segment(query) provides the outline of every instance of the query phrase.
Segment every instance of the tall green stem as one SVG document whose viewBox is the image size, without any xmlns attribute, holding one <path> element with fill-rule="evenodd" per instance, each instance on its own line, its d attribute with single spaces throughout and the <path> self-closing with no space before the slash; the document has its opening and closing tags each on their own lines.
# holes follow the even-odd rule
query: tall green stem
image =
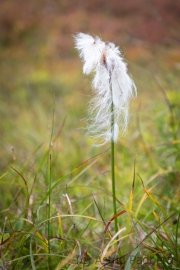
<svg viewBox="0 0 180 270">
<path fill-rule="evenodd" d="M 49 255 L 48 260 L 48 269 L 51 269 L 51 259 L 50 255 L 51 251 L 50 243 L 51 233 L 51 226 L 50 222 L 51 214 L 51 191 L 50 193 L 51 187 L 51 177 L 52 179 L 51 172 L 51 146 L 53 137 L 54 127 L 54 123 L 55 105 L 55 93 L 54 95 L 53 109 L 52 122 L 51 136 L 50 138 L 48 154 L 48 162 L 47 166 L 48 166 L 47 178 L 49 194 L 48 197 L 48 214 L 47 212 L 48 220 L 48 251 Z"/>
<path fill-rule="evenodd" d="M 115 193 L 116 189 L 115 180 L 115 170 L 114 153 L 114 108 L 113 99 L 112 86 L 110 81 L 111 93 L 112 100 L 111 105 L 111 167 L 112 183 L 112 187 L 113 203 L 114 215 L 115 217 L 117 213 L 116 204 L 116 197 Z M 114 219 L 115 225 L 115 232 L 118 232 L 118 227 L 117 218 Z"/>
<path fill-rule="evenodd" d="M 50 225 L 51 209 L 51 196 L 50 192 L 51 186 L 51 154 L 49 154 L 49 162 L 48 166 L 49 164 L 48 181 L 49 194 L 48 199 L 48 253 L 50 254 L 51 251 L 50 246 L 50 238 L 51 232 Z"/>
</svg>

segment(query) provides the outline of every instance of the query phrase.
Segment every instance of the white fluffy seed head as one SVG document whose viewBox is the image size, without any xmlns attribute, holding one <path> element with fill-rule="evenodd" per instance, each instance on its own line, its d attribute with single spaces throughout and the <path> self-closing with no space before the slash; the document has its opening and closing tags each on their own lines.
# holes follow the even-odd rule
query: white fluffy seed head
<svg viewBox="0 0 180 270">
<path fill-rule="evenodd" d="M 131 98 L 136 95 L 136 87 L 133 81 L 127 73 L 127 66 L 122 57 L 118 47 L 117 47 L 112 43 L 106 43 L 97 37 L 93 38 L 92 36 L 80 33 L 74 36 L 75 44 L 80 56 L 84 63 L 83 71 L 86 75 L 94 71 L 95 75 L 92 84 L 95 94 L 94 98 L 90 101 L 89 108 L 89 116 L 87 128 L 89 135 L 96 139 L 96 145 L 101 145 L 113 139 L 116 143 L 119 135 L 119 131 L 123 132 L 126 131 L 129 119 L 128 109 L 130 97 Z M 114 120 L 113 131 L 112 128 L 112 112 Z M 113 113 L 112 110 L 112 102 L 113 104 Z"/>
<path fill-rule="evenodd" d="M 97 64 L 100 60 L 101 53 L 100 53 L 103 49 L 105 45 L 98 37 L 94 38 L 89 35 L 83 33 L 79 33 L 74 37 L 76 46 L 77 50 L 78 49 L 80 57 L 84 62 L 83 72 L 86 74 L 88 74 L 95 68 Z"/>
</svg>

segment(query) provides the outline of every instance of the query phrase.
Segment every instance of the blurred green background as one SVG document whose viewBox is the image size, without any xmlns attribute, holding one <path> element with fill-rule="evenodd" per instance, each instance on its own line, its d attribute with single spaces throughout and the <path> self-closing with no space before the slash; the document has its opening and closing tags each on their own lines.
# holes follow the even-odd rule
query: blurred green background
<svg viewBox="0 0 180 270">
<path fill-rule="evenodd" d="M 63 257 L 69 256 L 72 245 L 68 238 L 77 239 L 82 247 L 87 247 L 95 258 L 99 256 L 104 226 L 101 217 L 107 222 L 113 217 L 111 189 L 110 162 L 110 144 L 98 148 L 92 147 L 92 142 L 83 130 L 86 126 L 87 107 L 92 95 L 91 82 L 92 78 L 82 74 L 82 63 L 74 46 L 73 35 L 79 32 L 89 33 L 116 44 L 120 49 L 128 64 L 128 69 L 137 87 L 138 95 L 130 104 L 130 121 L 127 133 L 120 137 L 115 147 L 116 194 L 119 201 L 128 207 L 133 178 L 135 160 L 136 181 L 134 198 L 132 210 L 142 223 L 146 222 L 147 226 L 158 226 L 161 216 L 161 221 L 175 213 L 167 226 L 171 236 L 171 228 L 178 239 L 176 227 L 178 213 L 180 213 L 179 201 L 180 193 L 180 52 L 179 18 L 180 10 L 180 1 L 164 0 L 110 0 L 93 0 L 89 1 L 77 0 L 42 0 L 38 1 L 10 0 L 0 0 L 0 168 L 1 172 L 0 179 L 1 198 L 0 203 L 0 219 L 2 223 L 2 236 L 6 231 L 13 251 L 9 253 L 8 245 L 3 251 L 7 262 L 16 257 L 19 265 L 14 261 L 14 269 L 31 269 L 32 260 L 21 265 L 21 256 L 25 255 L 29 256 L 30 231 L 32 239 L 38 229 L 35 241 L 42 238 L 45 248 L 33 247 L 34 255 L 40 251 L 47 253 L 46 243 L 52 238 L 51 247 L 54 254 L 59 252 L 59 246 L 63 250 L 61 242 L 53 242 L 53 236 L 64 236 L 69 244 L 64 243 Z M 69 207 L 62 194 L 69 196 L 73 213 L 95 218 L 97 222 L 65 218 L 61 222 L 52 218 L 51 228 L 47 230 L 47 213 L 50 208 L 49 214 L 69 214 Z M 132 226 L 127 215 L 117 219 L 121 227 L 127 226 L 127 233 L 132 232 Z M 159 203 L 148 198 L 143 189 L 140 177 Z M 44 197 L 50 185 L 58 182 L 51 195 L 51 204 L 48 205 L 48 198 Z M 128 236 L 126 245 L 122 246 L 122 254 L 129 252 L 133 243 Z M 13 231 L 22 230 L 17 233 L 17 239 L 21 239 L 21 251 L 13 233 Z M 43 253 L 38 265 L 41 267 L 41 258 L 45 266 L 47 259 Z M 28 237 L 24 243 L 24 230 Z M 74 235 L 73 221 L 77 228 Z M 122 207 L 118 203 L 118 211 L 122 211 Z M 42 227 L 35 227 L 42 222 Z M 166 214 L 160 210 L 164 207 Z M 54 265 L 59 264 L 55 259 Z M 161 245 L 157 242 L 157 248 Z"/>
<path fill-rule="evenodd" d="M 137 125 L 137 115 L 143 119 L 142 129 L 146 129 L 144 136 L 148 143 L 159 143 L 157 132 L 153 127 L 154 121 L 159 121 L 158 117 L 163 121 L 167 122 L 166 115 L 162 120 L 162 116 L 166 109 L 160 87 L 167 91 L 173 102 L 177 103 L 179 96 L 179 80 L 180 58 L 179 44 L 180 40 L 179 34 L 180 24 L 179 17 L 180 5 L 179 1 L 166 0 L 162 1 L 155 0 L 147 1 L 140 0 L 136 1 L 120 1 L 114 0 L 110 1 L 102 0 L 83 1 L 79 0 L 56 1 L 40 0 L 42 1 L 2 0 L 0 4 L 0 61 L 1 133 L 1 169 L 6 171 L 8 165 L 12 162 L 25 161 L 34 149 L 43 143 L 42 147 L 46 147 L 51 131 L 53 101 L 55 96 L 55 135 L 66 117 L 66 122 L 59 145 L 59 151 L 66 148 L 66 151 L 83 151 L 84 155 L 88 157 L 91 147 L 87 138 L 80 128 L 86 127 L 82 119 L 86 118 L 86 108 L 91 95 L 91 79 L 82 75 L 82 64 L 74 47 L 72 35 L 78 32 L 84 32 L 99 36 L 106 41 L 110 41 L 119 46 L 128 63 L 129 71 L 137 85 L 138 91 L 138 98 L 134 101 L 131 110 L 132 115 L 128 135 L 122 140 L 137 140 L 139 135 Z"/>
<path fill-rule="evenodd" d="M 36 165 L 49 147 L 49 143 L 52 129 L 54 107 L 54 125 L 53 136 L 55 142 L 53 146 L 54 152 L 55 173 L 57 177 L 66 173 L 89 158 L 107 149 L 108 145 L 98 148 L 93 148 L 90 140 L 84 132 L 87 106 L 92 94 L 91 87 L 91 77 L 83 76 L 82 71 L 82 64 L 74 47 L 73 35 L 79 32 L 84 32 L 99 36 L 104 40 L 114 42 L 121 50 L 128 63 L 129 72 L 137 85 L 138 93 L 137 99 L 133 100 L 130 109 L 131 118 L 127 134 L 121 137 L 116 146 L 116 158 L 117 174 L 121 175 L 125 190 L 129 190 L 132 180 L 133 164 L 136 157 L 137 169 L 145 179 L 164 170 L 177 170 L 178 162 L 179 110 L 180 91 L 179 86 L 180 55 L 179 44 L 180 40 L 179 33 L 180 26 L 179 15 L 180 8 L 179 1 L 163 0 L 139 1 L 104 1 L 100 0 L 84 1 L 49 1 L 45 0 L 37 1 L 8 0 L 0 2 L 0 60 L 1 130 L 0 151 L 2 175 L 8 172 L 5 182 L 12 180 L 10 165 L 18 169 L 26 166 L 28 172 L 34 175 L 37 169 Z M 110 170 L 109 154 L 107 154 L 94 166 L 93 177 Z M 172 178 L 175 184 L 180 175 L 176 174 Z M 5 190 L 9 187 L 2 185 Z M 171 112 L 173 107 L 173 121 Z"/>
</svg>

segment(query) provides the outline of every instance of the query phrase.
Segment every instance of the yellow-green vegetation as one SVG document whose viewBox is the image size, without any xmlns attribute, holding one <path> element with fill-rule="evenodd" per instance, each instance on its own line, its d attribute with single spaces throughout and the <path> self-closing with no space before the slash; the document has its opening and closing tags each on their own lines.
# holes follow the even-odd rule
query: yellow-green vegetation
<svg viewBox="0 0 180 270">
<path fill-rule="evenodd" d="M 115 235 L 112 204 L 111 183 L 110 144 L 95 149 L 84 132 L 87 105 L 92 93 L 90 79 L 82 75 L 81 64 L 74 49 L 69 58 L 49 58 L 45 45 L 41 43 L 35 48 L 28 44 L 13 48 L 4 48 L 1 57 L 1 136 L 0 145 L 1 167 L 0 185 L 1 189 L 0 212 L 1 225 L 0 230 L 0 269 L 7 269 L 117 269 L 179 269 L 180 253 L 180 242 L 179 222 L 180 208 L 179 204 L 180 190 L 180 113 L 179 64 L 176 55 L 177 49 L 173 47 L 134 45 L 126 47 L 126 57 L 129 63 L 129 69 L 138 88 L 138 97 L 132 101 L 130 108 L 131 117 L 127 133 L 123 135 L 115 146 L 115 165 L 117 208 L 119 214 L 117 218 L 119 229 L 117 237 Z"/>
</svg>

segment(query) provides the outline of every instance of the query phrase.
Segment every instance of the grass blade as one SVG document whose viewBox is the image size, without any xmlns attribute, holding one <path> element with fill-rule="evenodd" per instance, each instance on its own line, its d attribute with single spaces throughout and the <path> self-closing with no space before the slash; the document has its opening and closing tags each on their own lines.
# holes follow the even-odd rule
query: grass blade
<svg viewBox="0 0 180 270">
<path fill-rule="evenodd" d="M 30 244 L 30 258 L 31 262 L 32 270 L 36 270 L 36 269 L 33 256 L 32 247 L 32 239 L 31 237 Z"/>
</svg>

